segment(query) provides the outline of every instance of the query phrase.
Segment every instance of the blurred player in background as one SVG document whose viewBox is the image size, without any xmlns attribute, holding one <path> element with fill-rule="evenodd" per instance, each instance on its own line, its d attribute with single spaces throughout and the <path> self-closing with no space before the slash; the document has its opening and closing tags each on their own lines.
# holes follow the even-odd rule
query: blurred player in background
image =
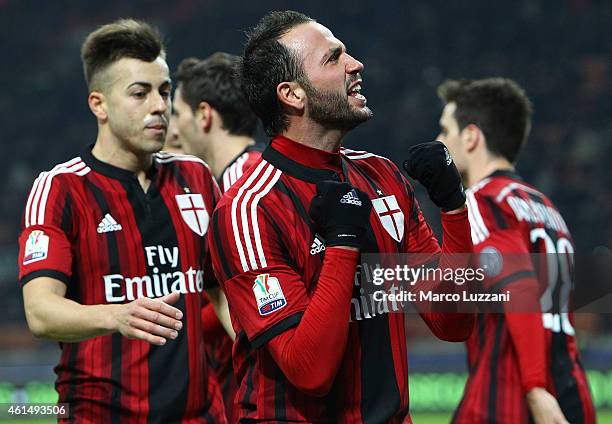
<svg viewBox="0 0 612 424">
<path fill-rule="evenodd" d="M 206 236 L 208 220 L 220 194 L 208 167 L 200 159 L 159 152 L 165 142 L 170 112 L 171 82 L 161 35 L 146 23 L 121 19 L 89 34 L 82 47 L 82 60 L 89 91 L 88 104 L 98 123 L 98 134 L 94 145 L 84 149 L 82 155 L 39 175 L 28 198 L 20 240 L 20 272 L 27 322 L 34 335 L 61 342 L 62 356 L 56 370 L 59 401 L 71 407 L 71 422 L 156 422 L 213 423 L 226 422 L 220 391 L 215 377 L 206 367 L 200 315 L 203 289 L 223 309 L 224 298 L 210 270 Z"/>
<path fill-rule="evenodd" d="M 187 58 L 180 63 L 175 76 L 177 87 L 174 103 L 175 119 L 186 152 L 200 157 L 209 163 L 224 192 L 260 157 L 262 148 L 254 143 L 254 134 L 257 123 L 257 118 L 250 108 L 240 88 L 236 73 L 239 57 L 219 52 L 201 61 L 194 58 Z M 211 365 L 214 370 L 221 385 L 228 420 L 233 421 L 233 407 L 237 384 L 233 373 L 231 351 L 234 342 L 222 328 L 211 305 L 204 308 L 202 314 L 203 324 L 207 334 L 206 343 Z"/>
<path fill-rule="evenodd" d="M 209 235 L 214 268 L 230 303 L 232 322 L 237 333 L 233 361 L 240 386 L 236 398 L 239 418 L 246 422 L 366 422 L 395 423 L 409 421 L 407 359 L 404 315 L 380 305 L 368 312 L 373 299 L 363 300 L 358 271 L 360 252 L 421 252 L 429 261 L 450 252 L 472 252 L 464 194 L 458 173 L 452 162 L 447 162 L 442 143 L 426 143 L 411 152 L 411 174 L 422 180 L 441 210 L 445 236 L 442 250 L 420 212 L 410 185 L 391 161 L 371 153 L 340 149 L 342 139 L 349 131 L 373 116 L 361 92 L 363 64 L 348 54 L 344 45 L 325 27 L 302 14 L 290 11 L 271 13 L 263 17 L 248 37 L 242 62 L 241 80 L 247 99 L 272 139 L 260 158 L 223 196 L 214 214 Z M 435 334 L 444 340 L 466 340 L 475 324 L 473 314 L 428 313 L 421 315 Z"/>
<path fill-rule="evenodd" d="M 572 238 L 560 214 L 545 195 L 521 179 L 515 170 L 517 158 L 528 136 L 531 124 L 532 105 L 522 89 L 512 79 L 492 78 L 472 81 L 447 81 L 438 88 L 438 93 L 445 106 L 440 120 L 441 132 L 439 138 L 447 145 L 467 187 L 468 208 L 475 251 L 480 253 L 481 262 L 490 262 L 492 257 L 499 263 L 506 263 L 506 268 L 496 276 L 491 275 L 486 281 L 485 288 L 492 291 L 510 290 L 526 307 L 533 298 L 529 311 L 479 314 L 477 328 L 467 343 L 469 369 L 470 373 L 463 398 L 454 417 L 455 423 L 528 423 L 532 417 L 536 423 L 593 423 L 595 419 L 589 390 L 576 345 L 573 317 L 568 306 L 573 285 L 568 261 L 574 251 Z M 546 266 L 531 261 L 528 253 L 541 253 L 539 259 L 554 261 Z M 547 287 L 540 299 L 539 279 Z M 523 254 L 523 260 L 511 260 L 510 254 Z"/>
<path fill-rule="evenodd" d="M 239 57 L 222 52 L 218 52 L 201 61 L 193 58 L 185 59 L 179 66 L 176 76 L 178 84 L 174 101 L 174 107 L 178 117 L 179 134 L 184 141 L 185 152 L 199 157 L 209 164 L 223 191 L 227 190 L 260 157 L 263 147 L 255 143 L 254 136 L 257 124 L 257 118 L 244 97 L 235 75 Z"/>
<path fill-rule="evenodd" d="M 182 144 L 176 123 L 177 117 L 173 110 L 172 112 L 167 129 L 167 133 L 164 145 L 162 150 L 166 152 L 178 154 L 183 154 L 184 152 Z"/>
</svg>

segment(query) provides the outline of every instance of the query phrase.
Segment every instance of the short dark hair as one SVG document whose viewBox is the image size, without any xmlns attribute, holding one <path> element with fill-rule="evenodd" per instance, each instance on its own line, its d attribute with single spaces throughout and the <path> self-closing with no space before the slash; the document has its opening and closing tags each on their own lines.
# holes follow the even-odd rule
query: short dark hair
<svg viewBox="0 0 612 424">
<path fill-rule="evenodd" d="M 131 19 L 120 19 L 109 24 L 103 25 L 88 35 L 81 48 L 81 56 L 86 82 L 90 90 L 100 89 L 100 83 L 96 77 L 111 64 L 125 57 L 138 59 L 150 63 L 160 56 L 165 59 L 165 48 L 162 35 L 157 29 L 144 22 Z"/>
<path fill-rule="evenodd" d="M 457 105 L 454 115 L 461 130 L 471 123 L 479 127 L 486 137 L 488 150 L 495 155 L 502 156 L 514 164 L 526 141 L 531 127 L 531 118 L 533 110 L 532 104 L 525 92 L 515 81 L 505 78 L 489 78 L 477 80 L 447 80 L 438 87 L 438 95 L 445 104 L 453 102 Z"/>
<path fill-rule="evenodd" d="M 288 128 L 288 120 L 281 103 L 277 96 L 276 87 L 283 81 L 305 81 L 306 77 L 303 68 L 303 59 L 278 41 L 282 36 L 297 25 L 315 21 L 309 17 L 296 11 L 274 11 L 264 16 L 259 22 L 248 34 L 240 67 L 241 85 L 247 99 L 255 113 L 262 121 L 264 129 L 270 137 L 280 133 Z"/>
<path fill-rule="evenodd" d="M 237 74 L 237 68 L 241 58 L 224 52 L 218 52 L 201 61 L 195 58 L 184 59 L 179 65 L 175 78 L 180 85 L 182 98 L 184 99 L 194 112 L 202 101 L 209 103 L 220 115 L 225 129 L 232 135 L 243 135 L 253 137 L 257 126 L 257 118 L 248 103 L 241 89 Z"/>
</svg>

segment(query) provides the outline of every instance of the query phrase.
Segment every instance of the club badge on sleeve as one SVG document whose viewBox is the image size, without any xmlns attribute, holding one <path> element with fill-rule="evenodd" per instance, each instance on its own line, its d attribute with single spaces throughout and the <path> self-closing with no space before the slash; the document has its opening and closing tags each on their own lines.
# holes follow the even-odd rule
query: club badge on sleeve
<svg viewBox="0 0 612 424">
<path fill-rule="evenodd" d="M 43 231 L 39 230 L 35 230 L 31 232 L 26 241 L 24 254 L 23 265 L 26 265 L 30 263 L 46 259 L 48 254 L 49 241 L 49 237 L 45 235 Z"/>
<path fill-rule="evenodd" d="M 261 274 L 256 277 L 253 287 L 253 293 L 254 293 L 260 315 L 264 316 L 283 308 L 287 305 L 287 302 L 280 285 L 279 280 L 275 277 L 270 277 L 269 274 Z"/>
</svg>

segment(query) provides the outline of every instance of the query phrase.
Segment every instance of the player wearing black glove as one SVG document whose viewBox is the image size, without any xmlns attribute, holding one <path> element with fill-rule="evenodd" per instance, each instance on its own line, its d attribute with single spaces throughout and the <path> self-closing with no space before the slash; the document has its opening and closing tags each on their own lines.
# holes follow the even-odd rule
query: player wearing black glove
<svg viewBox="0 0 612 424">
<path fill-rule="evenodd" d="M 317 230 L 326 238 L 326 247 L 337 246 L 347 246 L 360 248 L 362 239 L 368 225 L 372 204 L 367 195 L 362 191 L 345 182 L 329 181 L 320 181 L 316 186 L 317 193 L 311 202 L 310 215 L 315 223 Z"/>
<path fill-rule="evenodd" d="M 448 150 L 441 141 L 434 141 L 419 144 L 412 146 L 408 151 L 408 156 L 402 165 L 410 177 L 418 181 L 427 189 L 430 199 L 444 212 L 446 212 L 460 208 L 465 204 L 466 198 L 459 173 Z"/>
</svg>

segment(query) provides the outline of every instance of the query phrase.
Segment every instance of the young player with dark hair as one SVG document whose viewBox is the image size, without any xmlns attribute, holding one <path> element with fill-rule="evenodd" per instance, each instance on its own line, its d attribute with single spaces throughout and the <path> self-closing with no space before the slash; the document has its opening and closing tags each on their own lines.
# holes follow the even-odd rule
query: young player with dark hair
<svg viewBox="0 0 612 424">
<path fill-rule="evenodd" d="M 513 311 L 511 303 L 506 305 L 505 313 L 478 314 L 478 328 L 467 342 L 469 375 L 463 399 L 454 416 L 455 423 L 528 423 L 533 419 L 537 423 L 593 423 L 595 418 L 585 374 L 580 363 L 570 305 L 573 286 L 570 273 L 563 272 L 574 251 L 572 237 L 562 217 L 547 197 L 516 174 L 515 165 L 519 154 L 528 137 L 531 123 L 532 105 L 524 91 L 511 79 L 491 78 L 481 80 L 447 81 L 438 88 L 438 93 L 445 105 L 440 121 L 441 131 L 439 137 L 448 147 L 468 189 L 467 195 L 473 242 L 482 262 L 487 263 L 494 259 L 506 267 L 496 275 L 489 275 L 484 286 L 491 291 L 509 291 L 522 304 Z"/>
<path fill-rule="evenodd" d="M 433 200 L 443 211 L 444 242 L 441 248 L 421 214 L 410 185 L 391 161 L 370 153 L 341 149 L 342 138 L 353 128 L 373 116 L 361 92 L 363 64 L 348 54 L 344 45 L 328 29 L 302 14 L 289 11 L 266 14 L 250 34 L 242 57 L 241 78 L 246 97 L 272 140 L 260 159 L 226 192 L 213 216 L 209 235 L 214 269 L 226 293 L 237 338 L 234 347 L 234 365 L 240 385 L 236 399 L 240 419 L 251 422 L 402 422 L 408 419 L 408 380 L 404 314 L 380 310 L 362 317 L 352 305 L 360 299 L 360 280 L 356 275 L 360 252 L 403 253 L 424 253 L 430 260 L 451 252 L 472 252 L 467 213 L 459 176 L 440 143 L 428 143 L 410 151 L 409 172 L 425 184 Z M 422 316 L 437 337 L 458 342 L 470 336 L 474 322 L 473 314 L 437 313 L 423 311 Z"/>
<path fill-rule="evenodd" d="M 198 156 L 209 164 L 221 187 L 222 191 L 226 191 L 261 156 L 262 146 L 256 144 L 254 138 L 257 122 L 257 118 L 245 98 L 236 75 L 239 57 L 223 52 L 217 52 L 203 60 L 186 59 L 181 63 L 175 76 L 178 85 L 174 102 L 174 108 L 178 116 L 179 129 L 185 144 L 186 153 Z"/>
<path fill-rule="evenodd" d="M 132 20 L 121 20 L 105 25 L 88 35 L 82 47 L 82 58 L 89 91 L 88 104 L 98 123 L 98 139 L 79 156 L 40 174 L 33 185 L 24 214 L 19 261 L 26 317 L 34 335 L 61 342 L 62 355 L 56 370 L 59 401 L 70 406 L 70 422 L 215 422 L 226 422 L 217 380 L 208 371 L 204 353 L 200 315 L 203 289 L 222 308 L 224 298 L 211 271 L 206 234 L 210 217 L 220 194 L 208 167 L 199 159 L 158 152 L 164 144 L 170 112 L 171 81 L 160 34 L 148 24 Z"/>
</svg>

